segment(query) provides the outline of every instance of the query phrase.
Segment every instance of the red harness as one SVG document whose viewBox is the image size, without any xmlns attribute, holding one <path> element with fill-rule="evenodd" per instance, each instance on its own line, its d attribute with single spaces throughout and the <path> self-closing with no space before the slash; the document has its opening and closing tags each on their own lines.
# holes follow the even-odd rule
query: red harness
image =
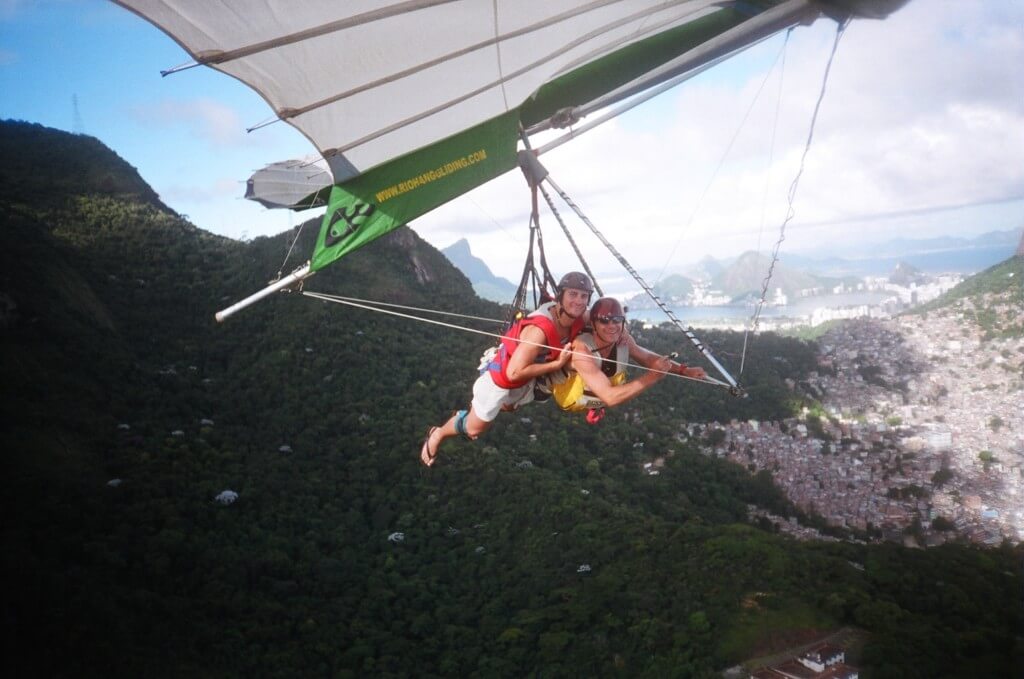
<svg viewBox="0 0 1024 679">
<path fill-rule="evenodd" d="M 553 348 L 538 356 L 536 363 L 546 363 L 556 359 L 565 343 L 574 339 L 583 330 L 585 323 L 582 317 L 575 319 L 569 330 L 569 335 L 566 339 L 559 336 L 557 326 L 547 313 L 526 316 L 515 322 L 501 338 L 501 345 L 495 359 L 486 366 L 496 386 L 506 389 L 514 389 L 527 384 L 529 380 L 516 382 L 509 379 L 507 375 L 508 364 L 514 351 L 520 343 L 519 338 L 523 329 L 528 326 L 537 326 L 544 332 L 546 345 Z"/>
</svg>

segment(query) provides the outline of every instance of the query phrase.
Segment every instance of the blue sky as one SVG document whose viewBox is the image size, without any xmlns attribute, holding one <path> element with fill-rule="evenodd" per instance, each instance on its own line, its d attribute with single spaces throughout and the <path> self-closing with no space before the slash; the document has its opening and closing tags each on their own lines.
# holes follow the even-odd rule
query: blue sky
<svg viewBox="0 0 1024 679">
<path fill-rule="evenodd" d="M 0 15 L 0 116 L 94 135 L 134 166 L 169 206 L 188 216 L 201 228 L 233 237 L 265 235 L 285 230 L 294 217 L 286 212 L 270 212 L 242 198 L 249 173 L 270 162 L 312 153 L 309 142 L 295 130 L 281 122 L 249 134 L 244 129 L 269 118 L 270 109 L 259 96 L 240 83 L 211 69 L 196 68 L 163 78 L 160 71 L 189 61 L 187 54 L 162 32 L 121 7 L 99 0 L 16 2 L 1 0 Z M 77 128 L 73 105 L 76 97 L 81 128 Z"/>
<path fill-rule="evenodd" d="M 1016 0 L 960 1 L 914 0 L 886 21 L 854 21 L 840 44 L 783 251 L 802 252 L 900 236 L 972 235 L 1024 226 L 1024 32 L 1024 4 Z M 835 29 L 828 20 L 795 30 L 785 51 L 785 70 L 773 66 L 783 41 L 774 38 L 544 157 L 545 164 L 614 244 L 638 267 L 655 273 L 673 271 L 707 254 L 723 258 L 753 249 L 768 250 L 776 239 Z M 269 119 L 271 110 L 259 96 L 228 76 L 200 67 L 162 78 L 159 71 L 189 60 L 171 39 L 132 13 L 102 0 L 0 1 L 0 115 L 96 136 L 134 166 L 166 203 L 204 229 L 238 239 L 278 233 L 310 215 L 268 210 L 241 198 L 248 174 L 267 163 L 307 155 L 315 150 L 301 134 L 281 122 L 247 134 L 245 128 Z M 415 222 L 416 232 L 440 248 L 463 236 L 497 274 L 517 279 L 526 241 L 528 198 L 521 176 L 511 173 Z M 572 225 L 597 271 L 615 271 L 617 266 L 577 223 Z M 547 218 L 549 256 L 557 262 L 572 255 L 556 237 L 555 223 Z"/>
</svg>

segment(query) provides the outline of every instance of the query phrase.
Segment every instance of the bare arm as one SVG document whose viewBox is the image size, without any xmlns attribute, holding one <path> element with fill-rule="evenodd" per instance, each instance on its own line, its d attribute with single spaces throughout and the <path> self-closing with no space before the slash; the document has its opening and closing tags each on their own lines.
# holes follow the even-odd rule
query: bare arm
<svg viewBox="0 0 1024 679">
<path fill-rule="evenodd" d="M 643 347 L 639 346 L 631 336 L 627 335 L 624 340 L 629 344 L 629 355 L 631 359 L 640 365 L 649 368 L 655 368 L 655 364 L 663 358 L 659 355 Z M 677 374 L 697 379 L 705 379 L 706 373 L 702 368 L 686 366 L 686 364 L 673 361 L 669 361 L 669 367 L 663 369 Z"/>
<path fill-rule="evenodd" d="M 508 378 L 515 382 L 524 382 L 539 376 L 553 372 L 563 367 L 572 356 L 569 343 L 564 347 L 556 360 L 545 363 L 535 363 L 538 356 L 550 350 L 540 345 L 546 345 L 547 341 L 544 331 L 533 325 L 524 327 L 520 335 L 520 342 L 510 358 L 506 373 Z"/>
<path fill-rule="evenodd" d="M 587 388 L 598 398 L 611 408 L 634 398 L 665 376 L 665 372 L 646 372 L 637 379 L 618 386 L 613 385 L 607 375 L 602 372 L 597 358 L 589 354 L 584 346 L 578 346 L 578 352 L 573 354 L 572 365 L 582 378 Z M 651 367 L 665 371 L 670 367 L 670 360 L 652 354 L 656 360 L 651 360 Z"/>
<path fill-rule="evenodd" d="M 629 358 L 636 363 L 642 366 L 649 368 L 653 367 L 654 363 L 663 358 L 663 357 L 637 344 L 630 334 L 623 337 L 622 341 L 626 343 L 629 349 Z"/>
</svg>

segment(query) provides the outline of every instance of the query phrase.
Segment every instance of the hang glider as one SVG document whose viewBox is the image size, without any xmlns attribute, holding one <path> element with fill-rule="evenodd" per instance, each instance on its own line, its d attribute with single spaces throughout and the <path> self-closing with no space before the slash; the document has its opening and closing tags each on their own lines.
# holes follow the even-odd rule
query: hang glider
<svg viewBox="0 0 1024 679">
<path fill-rule="evenodd" d="M 218 321 L 272 292 L 292 285 L 378 237 L 517 166 L 518 140 L 544 130 L 574 128 L 537 151 L 542 152 L 586 129 L 578 124 L 589 114 L 629 102 L 671 86 L 780 31 L 824 17 L 843 22 L 851 17 L 884 18 L 906 0 L 348 0 L 115 0 L 168 33 L 195 61 L 237 78 L 263 96 L 279 119 L 295 127 L 313 143 L 323 160 L 272 164 L 252 177 L 247 196 L 267 205 L 297 209 L 328 204 L 315 248 L 307 265 L 217 315 Z"/>
</svg>

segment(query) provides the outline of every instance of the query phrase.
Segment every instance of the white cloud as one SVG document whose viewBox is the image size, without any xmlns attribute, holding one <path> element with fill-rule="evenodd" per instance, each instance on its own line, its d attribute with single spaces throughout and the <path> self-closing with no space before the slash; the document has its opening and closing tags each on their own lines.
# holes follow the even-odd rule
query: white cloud
<svg viewBox="0 0 1024 679">
<path fill-rule="evenodd" d="M 157 103 L 136 106 L 133 111 L 134 116 L 138 121 L 148 125 L 167 127 L 183 127 L 192 134 L 211 144 L 220 147 L 245 145 L 246 141 L 244 126 L 236 110 L 212 99 L 203 98 L 185 101 L 165 100 Z"/>
<path fill-rule="evenodd" d="M 244 190 L 244 184 L 236 180 L 223 178 L 206 185 L 188 185 L 176 184 L 160 188 L 159 193 L 162 199 L 172 204 L 183 203 L 206 203 L 228 199 L 238 198 Z"/>
<path fill-rule="evenodd" d="M 893 223 L 880 218 L 897 212 L 901 228 L 923 237 L 954 225 L 964 231 L 964 219 L 938 214 L 942 206 L 1000 204 L 1024 194 L 1024 80 L 1018 66 L 1024 62 L 1024 7 L 1014 2 L 966 3 L 915 0 L 885 21 L 853 21 L 840 43 L 797 196 L 786 248 L 803 247 L 823 237 L 840 244 L 845 238 L 891 238 Z M 781 99 L 777 72 L 767 81 L 745 127 L 736 132 L 784 38 L 780 36 L 739 57 L 749 74 L 745 79 L 722 77 L 713 69 L 666 95 L 668 102 L 646 104 L 542 158 L 558 182 L 636 266 L 660 269 L 674 249 L 673 267 L 710 253 L 722 256 L 748 249 L 773 243 L 785 213 L 787 188 L 795 177 L 836 26 L 825 20 L 794 32 L 787 49 Z M 506 276 L 520 266 L 527 228 L 528 191 L 518 171 L 472 193 L 473 201 L 459 200 L 420 221 L 422 234 L 441 245 L 468 234 L 477 254 Z M 563 239 L 551 217 L 544 217 L 549 255 Z M 602 250 L 574 217 L 571 226 L 590 253 Z M 971 213 L 976 233 L 993 228 L 980 207 Z M 523 236 L 521 246 L 496 231 L 493 220 Z M 770 147 L 777 103 L 780 110 L 773 153 Z M 855 217 L 867 217 L 855 225 L 834 225 Z"/>
</svg>

